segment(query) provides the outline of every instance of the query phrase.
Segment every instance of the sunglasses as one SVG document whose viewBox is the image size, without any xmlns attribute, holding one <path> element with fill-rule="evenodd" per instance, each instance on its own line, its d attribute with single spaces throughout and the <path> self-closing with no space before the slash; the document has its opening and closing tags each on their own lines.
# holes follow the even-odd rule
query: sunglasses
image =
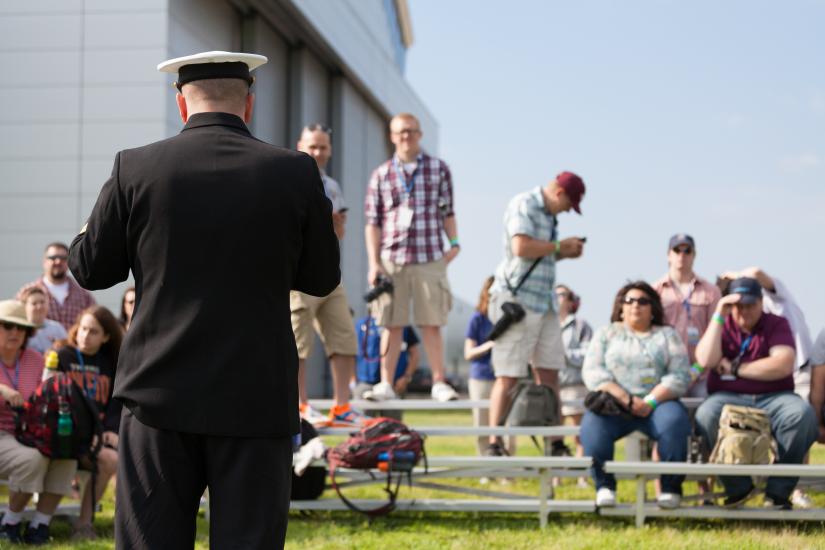
<svg viewBox="0 0 825 550">
<path fill-rule="evenodd" d="M 626 297 L 622 300 L 624 304 L 629 305 L 636 303 L 640 306 L 648 306 L 652 304 L 652 300 L 646 297 L 634 298 L 630 297 Z"/>
<path fill-rule="evenodd" d="M 65 261 L 69 258 L 68 257 L 67 255 L 52 255 L 45 257 L 49 260 L 53 261 L 60 260 Z"/>
<path fill-rule="evenodd" d="M 17 329 L 21 331 L 26 331 L 27 327 L 10 322 L 7 322 L 3 321 L 5 322 L 0 322 L 0 326 L 2 326 L 5 330 L 10 331 Z"/>
<path fill-rule="evenodd" d="M 677 247 L 672 249 L 674 253 L 679 254 L 683 254 L 688 255 L 692 253 L 693 249 L 692 248 L 688 246 L 689 247 Z"/>
</svg>

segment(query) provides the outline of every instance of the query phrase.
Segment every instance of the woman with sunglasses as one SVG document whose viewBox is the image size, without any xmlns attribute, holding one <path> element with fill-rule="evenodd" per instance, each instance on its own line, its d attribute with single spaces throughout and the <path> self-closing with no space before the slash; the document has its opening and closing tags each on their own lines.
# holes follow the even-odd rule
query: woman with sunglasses
<svg viewBox="0 0 825 550">
<path fill-rule="evenodd" d="M 118 432 L 122 407 L 119 402 L 112 400 L 113 385 L 118 356 L 123 336 L 123 331 L 118 321 L 106 307 L 92 306 L 81 313 L 69 331 L 67 344 L 58 350 L 58 370 L 69 373 L 72 379 L 96 405 L 103 425 L 103 446 L 97 456 L 98 471 L 95 482 L 94 503 L 99 502 L 109 481 L 116 474 L 118 458 Z M 93 506 L 91 484 L 86 482 L 82 497 L 80 514 L 74 529 L 72 540 L 95 539 L 96 535 L 92 524 Z M 82 477 L 87 477 L 85 472 Z"/>
<path fill-rule="evenodd" d="M 662 461 L 685 461 L 687 453 L 687 439 L 690 433 L 690 422 L 686 409 L 678 400 L 686 391 L 690 381 L 688 356 L 684 345 L 676 331 L 671 326 L 664 326 L 664 312 L 659 296 L 651 286 L 641 280 L 624 285 L 616 295 L 610 324 L 597 330 L 587 351 L 582 372 L 585 384 L 589 390 L 609 393 L 626 413 L 617 415 L 599 414 L 588 409 L 583 417 L 580 436 L 586 454 L 594 459 L 592 474 L 597 489 L 596 504 L 603 507 L 614 506 L 616 502 L 616 480 L 612 474 L 606 474 L 603 468 L 605 462 L 613 459 L 615 441 L 635 431 L 643 432 L 658 444 L 658 450 Z M 657 500 L 661 508 L 674 508 L 680 505 L 683 476 L 663 475 L 661 479 L 662 491 Z"/>
<path fill-rule="evenodd" d="M 125 333 L 129 330 L 133 317 L 135 305 L 135 287 L 130 287 L 125 290 L 121 303 L 121 309 L 119 321 Z"/>
<path fill-rule="evenodd" d="M 3 541 L 40 545 L 49 543 L 49 523 L 62 497 L 71 494 L 71 482 L 76 470 L 76 460 L 50 460 L 33 447 L 24 446 L 15 438 L 15 419 L 12 407 L 21 407 L 38 386 L 41 380 L 44 364 L 43 356 L 35 350 L 26 349 L 26 342 L 37 327 L 27 319 L 24 305 L 16 300 L 0 301 L 0 477 L 8 482 L 8 507 L 0 525 L 0 547 L 5 547 Z M 34 492 L 39 494 L 36 511 L 25 532 L 21 529 L 23 512 Z"/>
</svg>

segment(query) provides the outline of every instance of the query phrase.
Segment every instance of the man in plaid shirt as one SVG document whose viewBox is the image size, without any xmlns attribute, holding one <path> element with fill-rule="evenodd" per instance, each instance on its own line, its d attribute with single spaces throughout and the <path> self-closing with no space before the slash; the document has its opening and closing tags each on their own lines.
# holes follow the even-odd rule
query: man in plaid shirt
<svg viewBox="0 0 825 550">
<path fill-rule="evenodd" d="M 534 381 L 551 387 L 559 395 L 558 372 L 566 367 L 565 353 L 555 299 L 555 265 L 557 260 L 581 257 L 585 239 L 576 237 L 558 239 L 557 214 L 573 210 L 581 214 L 580 205 L 585 193 L 584 181 L 572 172 L 562 172 L 547 185 L 516 195 L 510 202 L 504 215 L 504 258 L 497 268 L 488 306 L 488 316 L 494 324 L 502 317 L 502 304 L 509 302 L 520 303 L 525 313 L 523 319 L 515 323 L 496 339 L 492 352 L 492 362 L 496 380 L 491 391 L 489 417 L 491 426 L 495 426 L 507 408 L 510 392 L 517 382 L 528 374 L 528 364 L 532 365 Z M 486 454 L 490 456 L 502 456 L 504 449 L 497 437 L 492 436 Z M 565 451 L 562 441 L 554 441 L 553 455 Z"/>
<path fill-rule="evenodd" d="M 48 245 L 45 250 L 43 262 L 43 277 L 23 286 L 17 294 L 18 301 L 22 301 L 25 292 L 30 288 L 36 286 L 43 289 L 49 301 L 49 306 L 47 318 L 60 322 L 67 330 L 73 325 L 80 312 L 96 303 L 90 292 L 80 287 L 68 274 L 68 248 L 65 244 L 57 242 Z"/>
<path fill-rule="evenodd" d="M 447 266 L 459 252 L 450 170 L 444 162 L 423 152 L 420 145 L 422 134 L 419 121 L 411 113 L 401 113 L 390 121 L 390 138 L 395 147 L 395 155 L 374 171 L 368 186 L 365 204 L 366 226 L 365 234 L 369 266 L 368 281 L 375 286 L 383 279 L 392 280 L 393 290 L 382 294 L 370 305 L 377 324 L 387 329 L 387 351 L 382 357 L 380 382 L 364 394 L 367 399 L 382 400 L 396 398 L 392 383 L 401 345 L 403 329 L 409 323 L 410 302 L 413 306 L 414 322 L 420 329 L 425 350 L 430 361 L 433 377 L 432 396 L 440 402 L 458 398 L 456 392 L 445 382 L 443 341 L 440 328 L 446 324 L 452 300 L 446 273 Z M 450 244 L 449 250 L 444 251 L 442 233 L 446 234 Z"/>
</svg>

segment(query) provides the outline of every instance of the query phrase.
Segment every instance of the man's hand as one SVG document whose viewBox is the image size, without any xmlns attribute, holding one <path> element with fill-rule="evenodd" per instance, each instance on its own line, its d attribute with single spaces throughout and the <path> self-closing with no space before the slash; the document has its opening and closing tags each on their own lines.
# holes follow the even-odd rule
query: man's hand
<svg viewBox="0 0 825 550">
<path fill-rule="evenodd" d="M 111 447 L 116 450 L 118 449 L 119 437 L 117 433 L 110 431 L 105 431 L 102 435 L 103 444 Z"/>
<path fill-rule="evenodd" d="M 581 256 L 583 252 L 583 248 L 584 244 L 582 240 L 577 237 L 570 237 L 565 239 L 564 239 L 559 242 L 560 248 L 557 254 L 558 258 L 577 258 Z"/>
<path fill-rule="evenodd" d="M 653 410 L 643 399 L 638 397 L 634 397 L 632 401 L 632 405 L 631 412 L 634 416 L 645 418 L 649 416 Z"/>
<path fill-rule="evenodd" d="M 0 384 L 0 394 L 9 405 L 14 408 L 18 407 L 22 407 L 25 401 L 20 393 L 12 387 Z"/>
<path fill-rule="evenodd" d="M 458 255 L 460 248 L 456 246 L 457 247 L 451 247 L 448 251 L 444 253 L 444 257 L 447 264 L 451 263 L 455 258 Z"/>
<path fill-rule="evenodd" d="M 727 375 L 733 375 L 732 362 L 728 359 L 723 357 L 719 363 L 714 369 L 718 375 L 722 376 Z"/>
<path fill-rule="evenodd" d="M 720 299 L 717 305 L 716 309 L 716 313 L 724 317 L 731 313 L 733 305 L 739 302 L 742 296 L 738 294 L 728 294 Z"/>
<path fill-rule="evenodd" d="M 368 285 L 374 286 L 379 275 L 383 277 L 388 277 L 388 276 L 382 265 L 370 265 L 368 273 Z"/>
</svg>

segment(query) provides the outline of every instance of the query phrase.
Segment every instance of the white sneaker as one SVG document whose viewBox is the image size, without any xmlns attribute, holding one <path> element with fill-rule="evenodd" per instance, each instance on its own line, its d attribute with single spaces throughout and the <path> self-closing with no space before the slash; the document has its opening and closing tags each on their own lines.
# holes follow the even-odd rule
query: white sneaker
<svg viewBox="0 0 825 550">
<path fill-rule="evenodd" d="M 674 493 L 670 493 L 662 492 L 657 498 L 657 503 L 660 508 L 667 509 L 674 509 L 679 507 L 681 502 L 681 495 Z"/>
<path fill-rule="evenodd" d="M 301 417 L 312 425 L 317 428 L 321 427 L 325 427 L 329 425 L 329 420 L 328 416 L 323 414 L 308 403 L 299 404 L 299 413 Z"/>
<path fill-rule="evenodd" d="M 384 401 L 398 398 L 391 384 L 384 382 L 380 382 L 374 385 L 371 390 L 367 390 L 363 395 L 364 399 L 375 401 Z"/>
<path fill-rule="evenodd" d="M 614 507 L 616 504 L 616 492 L 606 487 L 601 487 L 603 488 L 598 489 L 596 496 L 596 507 Z"/>
<path fill-rule="evenodd" d="M 458 394 L 453 388 L 444 382 L 436 382 L 432 385 L 431 394 L 432 399 L 441 402 L 445 402 L 458 399 Z"/>
<path fill-rule="evenodd" d="M 795 507 L 805 509 L 809 509 L 813 507 L 813 503 L 810 497 L 805 493 L 799 489 L 795 489 L 791 497 L 791 502 Z"/>
</svg>

